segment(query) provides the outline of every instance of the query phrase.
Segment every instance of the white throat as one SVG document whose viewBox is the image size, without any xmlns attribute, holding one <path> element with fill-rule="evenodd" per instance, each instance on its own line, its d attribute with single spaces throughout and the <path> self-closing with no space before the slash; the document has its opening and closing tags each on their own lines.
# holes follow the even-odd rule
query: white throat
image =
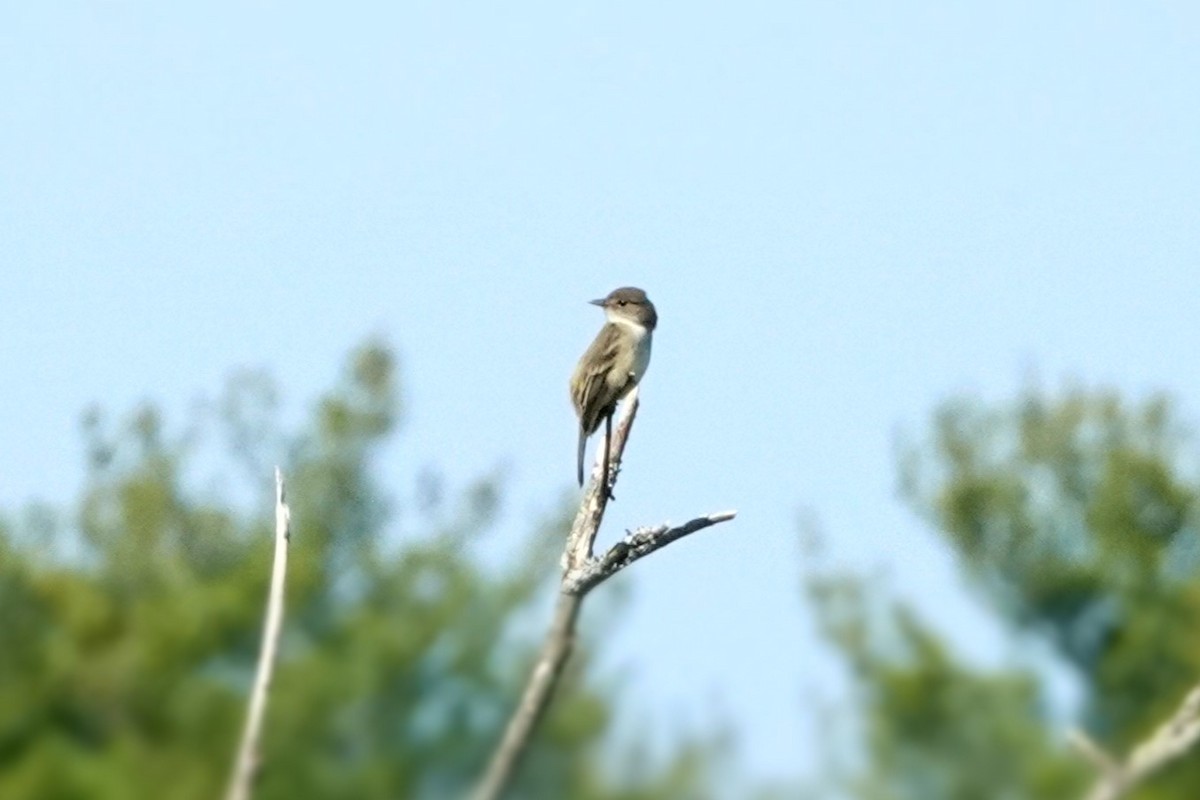
<svg viewBox="0 0 1200 800">
<path fill-rule="evenodd" d="M 608 322 L 618 326 L 630 333 L 639 341 L 647 335 L 648 331 L 646 327 L 640 323 L 626 316 L 617 313 L 610 309 L 606 309 L 606 317 Z"/>
</svg>

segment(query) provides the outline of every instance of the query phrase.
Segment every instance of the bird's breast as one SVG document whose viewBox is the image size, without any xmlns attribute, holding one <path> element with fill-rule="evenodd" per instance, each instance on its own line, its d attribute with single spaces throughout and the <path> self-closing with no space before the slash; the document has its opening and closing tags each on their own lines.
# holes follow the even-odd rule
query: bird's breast
<svg viewBox="0 0 1200 800">
<path fill-rule="evenodd" d="M 633 381 L 636 383 L 640 381 L 646 372 L 650 361 L 651 353 L 652 335 L 647 331 L 643 331 L 643 335 L 637 338 L 634 347 L 634 356 L 630 371 L 633 376 Z"/>
</svg>

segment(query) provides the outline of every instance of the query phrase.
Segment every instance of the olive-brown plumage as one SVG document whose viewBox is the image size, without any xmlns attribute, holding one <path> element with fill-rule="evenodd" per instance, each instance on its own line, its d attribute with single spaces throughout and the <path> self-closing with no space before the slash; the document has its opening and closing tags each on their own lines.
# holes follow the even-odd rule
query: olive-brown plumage
<svg viewBox="0 0 1200 800">
<path fill-rule="evenodd" d="M 606 421 L 606 430 L 603 475 L 607 487 L 612 416 L 618 403 L 643 377 L 650 361 L 652 335 L 657 323 L 656 309 L 643 290 L 631 286 L 613 290 L 606 298 L 590 301 L 604 308 L 607 321 L 581 358 L 571 378 L 570 392 L 579 421 L 579 431 L 577 455 L 577 477 L 579 484 L 583 484 L 583 465 L 587 438 L 597 430 L 601 421 Z"/>
</svg>

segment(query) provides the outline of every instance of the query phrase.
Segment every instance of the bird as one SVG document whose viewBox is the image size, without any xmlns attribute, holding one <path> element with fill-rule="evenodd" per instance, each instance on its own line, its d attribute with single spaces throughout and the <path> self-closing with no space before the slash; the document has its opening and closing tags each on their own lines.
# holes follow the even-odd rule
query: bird
<svg viewBox="0 0 1200 800">
<path fill-rule="evenodd" d="M 579 422 L 577 457 L 577 481 L 582 487 L 584 472 L 583 466 L 587 439 L 596 432 L 602 420 L 606 426 L 602 476 L 605 492 L 609 490 L 609 465 L 612 418 L 617 405 L 644 377 L 650 361 L 653 334 L 658 320 L 656 309 L 643 290 L 635 287 L 621 287 L 610 292 L 606 297 L 588 302 L 604 309 L 606 322 L 579 361 L 570 379 L 570 394 Z"/>
</svg>

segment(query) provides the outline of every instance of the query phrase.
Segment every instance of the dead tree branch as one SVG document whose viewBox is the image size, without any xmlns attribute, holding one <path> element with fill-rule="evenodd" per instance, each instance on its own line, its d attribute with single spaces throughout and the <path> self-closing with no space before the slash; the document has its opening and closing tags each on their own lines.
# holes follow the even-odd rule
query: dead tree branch
<svg viewBox="0 0 1200 800">
<path fill-rule="evenodd" d="M 638 560 L 690 534 L 719 523 L 733 519 L 737 513 L 733 511 L 724 511 L 697 518 L 679 526 L 672 527 L 668 524 L 642 527 L 627 533 L 626 537 L 612 546 L 601 557 L 592 556 L 576 568 L 564 575 L 562 591 L 569 594 L 585 594 L 592 588 Z"/>
<path fill-rule="evenodd" d="M 1096 766 L 1100 775 L 1087 795 L 1087 800 L 1118 800 L 1168 764 L 1188 752 L 1200 738 L 1200 686 L 1196 686 L 1187 695 L 1171 717 L 1146 740 L 1136 747 L 1124 762 L 1117 761 L 1082 731 L 1071 731 L 1071 742 L 1081 754 Z"/>
<path fill-rule="evenodd" d="M 548 707 L 574 644 L 576 626 L 582 601 L 589 591 L 630 564 L 691 533 L 734 518 L 736 512 L 728 511 L 701 517 L 677 527 L 666 525 L 639 528 L 599 557 L 593 556 L 593 547 L 608 501 L 601 458 L 597 458 L 590 481 L 569 533 L 562 560 L 563 574 L 553 620 L 521 697 L 473 795 L 474 800 L 498 800 L 510 784 L 536 726 Z M 627 439 L 639 406 L 638 390 L 634 389 L 625 402 L 613 436 L 610 458 L 611 483 L 615 483 Z"/>
<path fill-rule="evenodd" d="M 268 693 L 276 660 L 284 613 L 284 592 L 290 536 L 290 510 L 286 502 L 284 482 L 281 472 L 277 466 L 275 474 L 276 489 L 275 498 L 275 550 L 261 646 L 254 683 L 248 706 L 246 721 L 225 800 L 249 800 L 261 761 L 260 740 Z"/>
</svg>

